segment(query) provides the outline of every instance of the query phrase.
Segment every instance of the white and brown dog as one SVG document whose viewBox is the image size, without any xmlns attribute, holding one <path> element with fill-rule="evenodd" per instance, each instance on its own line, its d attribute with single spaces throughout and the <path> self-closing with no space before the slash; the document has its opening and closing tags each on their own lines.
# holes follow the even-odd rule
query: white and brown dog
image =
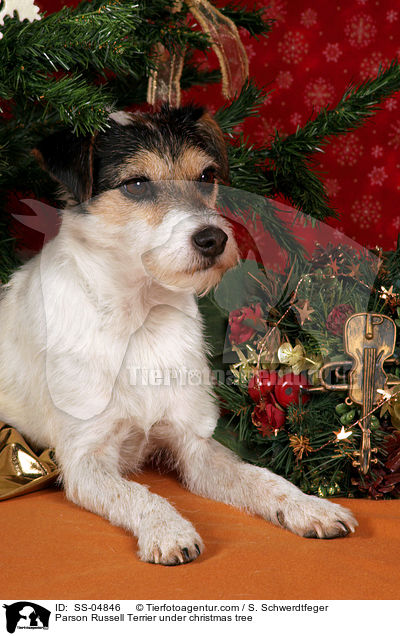
<svg viewBox="0 0 400 636">
<path fill-rule="evenodd" d="M 195 493 L 241 508 L 305 537 L 335 538 L 354 530 L 357 524 L 351 512 L 329 501 L 304 494 L 290 482 L 264 469 L 247 464 L 211 438 L 218 418 L 218 407 L 207 383 L 174 381 L 161 383 L 156 370 L 187 369 L 207 376 L 206 350 L 195 296 L 217 284 L 224 272 L 238 262 L 238 249 L 229 224 L 215 209 L 216 182 L 226 182 L 229 173 L 223 135 L 214 120 L 199 107 L 173 109 L 166 107 L 156 114 L 112 115 L 109 128 L 92 138 L 80 139 L 69 133 L 58 133 L 44 141 L 36 152 L 44 167 L 66 188 L 76 203 L 65 208 L 60 233 L 35 257 L 18 270 L 3 289 L 0 304 L 0 419 L 12 424 L 35 445 L 55 447 L 67 498 L 137 536 L 141 560 L 169 565 L 190 562 L 200 554 L 204 545 L 194 527 L 163 498 L 123 476 L 134 472 L 160 448 L 168 451 L 186 487 Z M 132 381 L 132 369 L 155 371 L 155 382 Z"/>
</svg>

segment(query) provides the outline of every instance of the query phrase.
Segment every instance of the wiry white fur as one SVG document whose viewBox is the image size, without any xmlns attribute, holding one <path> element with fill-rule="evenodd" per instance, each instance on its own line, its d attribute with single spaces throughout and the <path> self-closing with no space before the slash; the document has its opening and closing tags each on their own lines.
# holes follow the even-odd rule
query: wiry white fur
<svg viewBox="0 0 400 636">
<path fill-rule="evenodd" d="M 102 216 L 65 211 L 60 234 L 45 246 L 42 252 L 16 272 L 3 292 L 0 304 L 0 416 L 37 445 L 55 447 L 67 498 L 137 535 L 141 559 L 170 565 L 194 559 L 202 549 L 202 541 L 193 526 L 179 515 L 167 501 L 122 475 L 134 471 L 160 447 L 169 450 L 185 483 L 193 492 L 249 510 L 300 535 L 314 534 L 319 537 L 339 536 L 357 525 L 351 513 L 340 506 L 304 494 L 290 483 L 268 471 L 245 464 L 211 438 L 219 413 L 209 385 L 177 382 L 165 385 L 132 385 L 132 369 L 194 369 L 208 375 L 201 321 L 194 294 L 217 281 L 223 269 L 232 266 L 238 257 L 235 242 L 225 221 L 210 210 L 201 215 L 173 209 L 156 229 L 137 217 L 125 225 L 112 225 Z M 194 263 L 190 234 L 210 223 L 218 225 L 229 233 L 227 248 L 214 269 L 173 277 Z"/>
</svg>

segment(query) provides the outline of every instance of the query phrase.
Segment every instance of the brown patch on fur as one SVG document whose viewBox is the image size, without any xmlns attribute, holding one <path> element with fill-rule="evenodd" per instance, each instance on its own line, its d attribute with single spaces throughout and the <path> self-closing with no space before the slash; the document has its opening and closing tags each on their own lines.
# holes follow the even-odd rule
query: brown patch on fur
<svg viewBox="0 0 400 636">
<path fill-rule="evenodd" d="M 182 151 L 174 163 L 170 156 L 161 156 L 151 151 L 143 150 L 137 153 L 120 167 L 118 177 L 121 183 L 137 177 L 145 177 L 162 187 L 158 189 L 157 200 L 140 202 L 125 196 L 117 190 L 108 191 L 100 195 L 88 205 L 88 210 L 93 214 L 101 215 L 106 222 L 118 225 L 125 225 L 134 215 L 146 220 L 148 224 L 154 227 L 160 224 L 167 213 L 173 205 L 179 204 L 185 207 L 215 207 L 216 188 L 212 188 L 210 192 L 200 189 L 197 182 L 203 171 L 211 165 L 215 165 L 215 161 L 202 150 L 187 145 Z M 158 182 L 165 182 L 165 184 L 158 184 Z"/>
<path fill-rule="evenodd" d="M 285 527 L 285 519 L 284 515 L 282 511 L 278 510 L 276 514 L 277 519 L 279 523 L 282 527 Z"/>
<path fill-rule="evenodd" d="M 152 202 L 141 203 L 130 200 L 117 190 L 108 191 L 97 197 L 87 206 L 88 210 L 92 214 L 101 216 L 105 222 L 115 225 L 124 226 L 135 216 L 143 218 L 151 225 L 155 226 L 161 223 L 163 218 L 167 211 L 164 207 Z"/>
<path fill-rule="evenodd" d="M 213 117 L 207 112 L 200 118 L 200 119 L 197 125 L 198 128 L 202 129 L 207 133 L 208 133 L 213 144 L 217 150 L 219 155 L 219 165 L 222 182 L 226 184 L 228 183 L 229 175 L 229 166 L 227 150 L 223 132 Z"/>
</svg>

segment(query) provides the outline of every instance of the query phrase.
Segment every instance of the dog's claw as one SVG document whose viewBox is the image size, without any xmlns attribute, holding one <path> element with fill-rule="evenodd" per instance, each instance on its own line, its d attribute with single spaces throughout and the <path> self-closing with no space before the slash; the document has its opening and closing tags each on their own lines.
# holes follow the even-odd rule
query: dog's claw
<svg viewBox="0 0 400 636">
<path fill-rule="evenodd" d="M 196 543 L 195 545 L 196 550 L 198 554 L 199 556 L 201 552 L 201 551 L 198 545 Z"/>
</svg>

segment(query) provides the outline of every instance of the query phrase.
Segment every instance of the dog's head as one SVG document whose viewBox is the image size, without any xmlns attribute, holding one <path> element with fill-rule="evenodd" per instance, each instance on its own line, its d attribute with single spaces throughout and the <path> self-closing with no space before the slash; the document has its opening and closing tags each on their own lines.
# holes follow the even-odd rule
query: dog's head
<svg viewBox="0 0 400 636">
<path fill-rule="evenodd" d="M 193 288 L 198 292 L 204 291 L 217 284 L 224 272 L 238 262 L 238 249 L 229 224 L 215 209 L 218 183 L 226 183 L 228 178 L 227 154 L 222 132 L 213 118 L 201 108 L 192 106 L 175 109 L 164 106 L 159 113 L 148 114 L 138 113 L 130 115 L 118 113 L 111 116 L 109 128 L 93 137 L 79 138 L 71 133 L 57 133 L 42 142 L 35 152 L 43 167 L 69 191 L 81 212 L 97 218 L 102 228 L 109 227 L 114 236 L 121 236 L 132 258 L 139 254 L 146 272 L 162 284 L 180 288 Z"/>
</svg>

